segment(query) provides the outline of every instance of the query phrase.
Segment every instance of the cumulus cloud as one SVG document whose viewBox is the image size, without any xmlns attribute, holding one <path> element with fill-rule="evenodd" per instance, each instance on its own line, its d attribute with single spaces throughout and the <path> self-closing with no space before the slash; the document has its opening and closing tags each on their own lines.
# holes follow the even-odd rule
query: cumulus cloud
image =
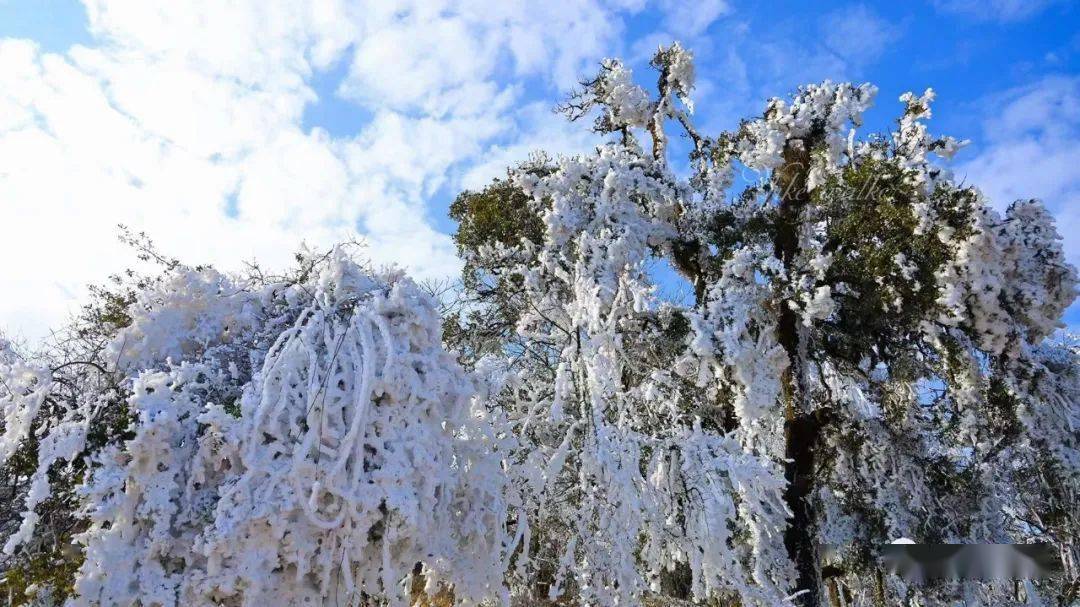
<svg viewBox="0 0 1080 607">
<path fill-rule="evenodd" d="M 116 243 L 116 222 L 148 232 L 165 251 L 186 260 L 232 268 L 251 258 L 275 267 L 286 263 L 302 241 L 319 246 L 361 235 L 373 262 L 401 264 L 422 277 L 454 274 L 459 267 L 450 238 L 436 228 L 425 199 L 441 188 L 456 188 L 462 177 L 495 157 L 509 159 L 523 151 L 521 137 L 558 136 L 563 132 L 530 122 L 539 115 L 529 107 L 521 82 L 534 82 L 545 97 L 569 87 L 602 56 L 618 53 L 623 14 L 642 8 L 637 1 L 582 0 L 564 3 L 418 0 L 404 3 L 350 2 L 344 0 L 151 3 L 131 0 L 85 0 L 92 42 L 57 55 L 25 40 L 0 39 L 0 195 L 8 219 L 0 253 L 9 263 L 0 279 L 0 329 L 36 337 L 61 320 L 84 297 L 86 284 L 128 265 L 132 256 Z M 343 61 L 350 62 L 337 92 L 372 117 L 360 132 L 342 137 L 301 126 L 305 107 L 317 101 L 312 77 Z"/>
<path fill-rule="evenodd" d="M 497 76 L 537 77 L 561 90 L 573 86 L 589 64 L 614 51 L 622 29 L 618 11 L 629 7 L 625 3 L 585 0 L 573 2 L 534 2 L 527 0 L 469 0 L 462 2 L 423 1 L 399 3 L 373 3 L 364 14 L 348 80 L 343 84 L 342 93 L 361 103 L 422 111 L 435 115 L 474 112 L 482 108 L 482 101 L 490 94 Z"/>
</svg>

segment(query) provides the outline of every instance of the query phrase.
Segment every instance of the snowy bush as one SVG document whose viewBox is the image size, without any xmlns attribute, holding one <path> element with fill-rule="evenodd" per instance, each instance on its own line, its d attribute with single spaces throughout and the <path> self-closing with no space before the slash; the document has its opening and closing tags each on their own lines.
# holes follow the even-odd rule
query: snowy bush
<svg viewBox="0 0 1080 607">
<path fill-rule="evenodd" d="M 24 504 L 28 512 L 19 530 L 6 541 L 9 554 L 33 536 L 37 507 L 49 494 L 48 469 L 60 462 L 79 463 L 87 473 L 77 482 L 88 525 L 74 537 L 83 554 L 70 605 L 319 604 L 332 599 L 345 604 L 376 595 L 396 604 L 411 604 L 416 579 L 432 594 L 445 587 L 466 604 L 500 598 L 509 542 L 506 526 L 509 515 L 497 439 L 473 409 L 473 383 L 442 347 L 436 301 L 400 275 L 371 276 L 338 250 L 304 283 L 239 284 L 209 269 L 175 268 L 160 282 L 137 295 L 130 321 L 103 350 L 123 374 L 123 404 L 130 419 L 124 434 L 91 451 L 85 447 L 99 404 L 90 391 L 49 427 L 37 448 L 39 463 Z M 5 453 L 25 437 L 43 399 L 49 398 L 50 372 L 14 360 L 3 367 L 8 382 Z"/>
</svg>

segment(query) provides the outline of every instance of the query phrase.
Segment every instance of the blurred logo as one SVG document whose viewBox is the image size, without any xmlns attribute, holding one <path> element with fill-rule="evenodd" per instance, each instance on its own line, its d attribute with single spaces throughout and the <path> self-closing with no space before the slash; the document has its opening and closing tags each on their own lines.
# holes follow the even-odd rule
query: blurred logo
<svg viewBox="0 0 1080 607">
<path fill-rule="evenodd" d="M 881 557 L 886 570 L 897 575 L 910 582 L 920 583 L 932 580 L 1014 580 L 1052 577 L 1063 572 L 1059 549 L 1051 544 L 918 544 L 899 541 L 882 547 Z"/>
</svg>

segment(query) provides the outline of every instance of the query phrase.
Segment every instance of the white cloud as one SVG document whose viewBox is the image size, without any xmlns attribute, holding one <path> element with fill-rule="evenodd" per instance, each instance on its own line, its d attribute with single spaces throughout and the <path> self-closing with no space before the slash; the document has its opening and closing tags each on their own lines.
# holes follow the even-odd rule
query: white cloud
<svg viewBox="0 0 1080 607">
<path fill-rule="evenodd" d="M 957 167 L 957 173 L 981 189 L 999 210 L 1018 199 L 1040 198 L 1055 216 L 1059 233 L 1062 237 L 1067 258 L 1072 265 L 1080 268 L 1080 172 L 1076 168 L 1080 153 L 1080 76 L 1052 76 L 989 98 L 984 103 L 983 139 L 986 143 L 977 150 L 977 156 Z M 1080 332 L 1080 301 L 1076 301 L 1065 315 L 1071 331 Z"/>
<path fill-rule="evenodd" d="M 117 222 L 148 232 L 168 254 L 234 269 L 243 260 L 257 259 L 271 266 L 286 264 L 302 239 L 315 246 L 362 235 L 374 263 L 397 263 L 422 276 L 453 274 L 459 267 L 450 238 L 435 228 L 425 200 L 441 188 L 457 188 L 463 175 L 498 158 L 510 160 L 532 144 L 558 148 L 567 131 L 551 127 L 530 105 L 520 81 L 537 82 L 548 104 L 554 91 L 566 90 L 602 56 L 620 54 L 621 12 L 640 9 L 639 1 L 532 2 L 528 0 L 415 1 L 399 3 L 318 0 L 306 3 L 266 1 L 157 3 L 138 0 L 85 0 L 94 44 L 59 54 L 45 53 L 28 41 L 0 40 L 0 195 L 6 220 L 0 253 L 9 262 L 0 276 L 0 329 L 36 337 L 61 320 L 85 296 L 84 286 L 128 265 L 133 257 L 115 241 Z M 351 64 L 339 92 L 368 110 L 372 121 L 353 137 L 334 137 L 319 128 L 307 133 L 300 125 L 305 106 L 317 100 L 310 79 L 344 58 Z M 234 201 L 236 218 L 225 213 L 228 200 Z"/>
<path fill-rule="evenodd" d="M 662 0 L 661 7 L 665 14 L 665 26 L 679 39 L 686 40 L 700 35 L 720 17 L 729 13 L 731 9 L 728 3 L 723 0 L 699 0 L 695 2 L 687 2 L 683 0 Z"/>
<path fill-rule="evenodd" d="M 1059 0 L 934 0 L 935 6 L 940 10 L 951 13 L 960 14 L 977 20 L 1007 22 L 1024 20 L 1041 12 L 1055 3 Z"/>
<path fill-rule="evenodd" d="M 342 87 L 347 96 L 363 104 L 411 111 L 418 110 L 434 115 L 477 111 L 497 76 L 538 76 L 559 89 L 571 88 L 591 62 L 616 52 L 622 21 L 613 11 L 623 7 L 618 3 L 598 1 L 538 2 L 530 0 L 470 0 L 454 2 L 430 1 L 373 4 L 380 8 L 365 13 L 349 78 Z"/>
<path fill-rule="evenodd" d="M 214 161 L 202 150 L 194 150 L 144 126 L 140 120 L 114 102 L 115 92 L 92 71 L 57 55 L 41 54 L 28 42 L 0 42 L 0 74 L 11 78 L 0 85 L 9 94 L 3 103 L 16 109 L 0 127 L 0 194 L 7 220 L 0 244 L 0 257 L 21 262 L 6 264 L 0 283 L 5 296 L 0 304 L 0 317 L 8 327 L 36 336 L 70 310 L 87 280 L 98 280 L 119 269 L 132 257 L 115 242 L 117 222 L 150 232 L 166 250 L 197 262 L 210 261 L 231 263 L 257 256 L 272 263 L 285 261 L 302 237 L 325 243 L 337 236 L 332 229 L 309 222 L 287 226 L 281 209 L 305 209 L 305 218 L 324 215 L 307 209 L 327 202 L 323 195 L 334 190 L 335 174 L 316 142 L 296 129 L 280 128 L 244 147 L 260 149 L 233 161 Z M 260 158 L 273 153 L 297 166 L 318 167 L 302 176 L 262 165 Z M 239 186 L 243 222 L 223 216 L 224 198 Z M 257 212 L 248 213 L 246 191 L 251 183 L 261 184 L 265 191 L 257 196 Z M 211 125 L 223 122 L 210 105 L 205 108 Z"/>
<path fill-rule="evenodd" d="M 826 48 L 837 54 L 848 63 L 857 66 L 870 64 L 877 60 L 899 36 L 899 28 L 877 15 L 865 5 L 854 5 L 835 10 L 824 17 L 820 27 Z"/>
<path fill-rule="evenodd" d="M 493 179 L 506 177 L 506 168 L 517 165 L 528 159 L 531 153 L 540 150 L 552 156 L 569 156 L 590 152 L 602 140 L 582 123 L 569 123 L 564 116 L 554 113 L 549 103 L 535 102 L 524 107 L 518 117 L 518 135 L 511 142 L 493 145 L 488 149 L 483 160 L 470 167 L 461 178 L 461 188 L 475 190 L 482 188 Z"/>
<path fill-rule="evenodd" d="M 1040 198 L 1057 217 L 1059 231 L 1064 237 L 1066 252 L 1072 264 L 1080 266 L 1080 173 L 1076 169 L 1080 153 L 1080 77 L 1054 76 L 992 97 L 985 102 L 986 116 L 983 127 L 985 144 L 977 152 L 977 156 L 957 167 L 957 173 L 982 190 L 997 208 L 1003 208 L 1016 199 Z"/>
<path fill-rule="evenodd" d="M 84 0 L 92 33 L 99 39 L 129 52 L 127 59 L 131 62 L 144 58 L 173 58 L 183 60 L 196 70 L 208 74 L 232 78 L 245 85 L 256 85 L 275 91 L 290 90 L 299 86 L 312 67 L 326 66 L 359 35 L 359 24 L 371 6 L 340 0 L 314 0 L 310 2 L 261 2 L 252 0 L 224 3 L 207 0 L 191 0 L 184 2 L 148 2 L 144 0 Z"/>
</svg>

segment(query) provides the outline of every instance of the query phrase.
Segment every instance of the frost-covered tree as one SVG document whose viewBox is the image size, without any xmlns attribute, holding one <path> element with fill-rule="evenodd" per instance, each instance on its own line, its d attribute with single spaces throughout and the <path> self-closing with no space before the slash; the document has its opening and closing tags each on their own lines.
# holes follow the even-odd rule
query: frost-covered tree
<svg viewBox="0 0 1080 607">
<path fill-rule="evenodd" d="M 449 592 L 465 603 L 502 599 L 511 522 L 497 436 L 474 413 L 474 382 L 442 347 L 438 306 L 432 297 L 400 274 L 372 274 L 337 249 L 328 256 L 301 255 L 299 271 L 283 277 L 229 277 L 209 268 L 190 268 L 171 261 L 155 280 L 122 280 L 115 290 L 102 290 L 77 325 L 106 330 L 84 335 L 72 331 L 61 352 L 35 360 L 21 357 L 9 346 L 0 365 L 4 422 L 0 453 L 22 520 L 6 522 L 4 586 L 8 603 L 91 605 L 232 605 L 411 604 L 415 598 Z M 100 314 L 112 310 L 111 328 Z"/>
<path fill-rule="evenodd" d="M 694 70 L 690 54 L 676 45 L 659 50 L 652 63 L 659 75 L 655 94 L 638 86 L 625 66 L 611 59 L 563 108 L 572 120 L 593 116 L 595 130 L 612 136 L 591 155 L 554 159 L 538 156 L 481 191 L 462 194 L 450 210 L 461 226 L 456 236 L 465 264 L 465 308 L 449 323 L 448 338 L 492 387 L 491 409 L 506 418 L 519 442 L 509 472 L 526 498 L 527 537 L 514 562 L 512 587 L 521 593 L 598 604 L 638 604 L 649 597 L 735 605 L 816 604 L 1005 604 L 1076 596 L 1080 426 L 1077 346 L 1048 340 L 1076 293 L 1077 273 L 1066 261 L 1051 217 L 1038 201 L 1017 201 L 999 215 L 976 188 L 955 181 L 942 163 L 961 143 L 926 131 L 933 93 L 904 95 L 896 131 L 859 138 L 860 117 L 875 97 L 874 86 L 826 83 L 801 88 L 790 100 L 771 99 L 762 115 L 714 137 L 698 132 L 691 119 Z M 1066 579 L 1028 583 L 969 583 L 911 587 L 880 568 L 877 547 L 901 536 L 924 542 L 1051 542 L 1062 548 Z M 665 301 L 657 296 L 654 267 L 668 264 L 691 285 L 692 302 Z M 669 129 L 688 138 L 688 163 L 670 159 Z"/>
</svg>

